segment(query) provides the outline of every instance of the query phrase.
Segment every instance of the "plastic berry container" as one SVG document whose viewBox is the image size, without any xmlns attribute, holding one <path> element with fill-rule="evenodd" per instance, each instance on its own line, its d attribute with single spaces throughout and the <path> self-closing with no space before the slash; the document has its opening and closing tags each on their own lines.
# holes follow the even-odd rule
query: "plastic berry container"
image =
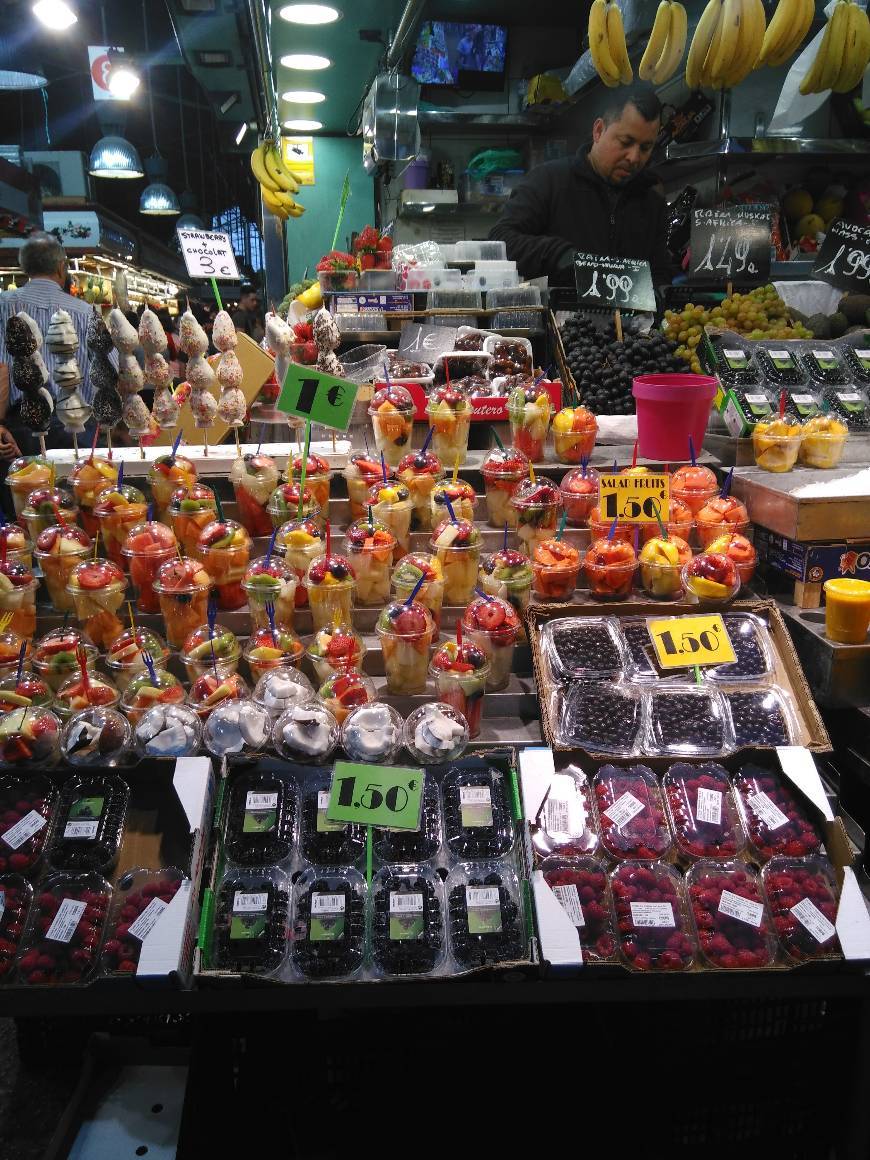
<svg viewBox="0 0 870 1160">
<path fill-rule="evenodd" d="M 629 967 L 638 971 L 679 971 L 687 969 L 695 959 L 697 946 L 681 877 L 673 867 L 661 861 L 627 861 L 619 864 L 611 873 L 610 880 L 617 920 L 621 952 Z"/>
<path fill-rule="evenodd" d="M 328 760 L 338 744 L 341 728 L 327 707 L 313 699 L 296 703 L 282 713 L 274 723 L 272 734 L 272 744 L 280 756 L 292 761 L 322 764 Z"/>
<path fill-rule="evenodd" d="M 743 821 L 749 840 L 749 848 L 755 860 L 762 863 L 777 855 L 799 857 L 818 853 L 821 846 L 820 835 L 798 800 L 796 794 L 779 774 L 748 763 L 742 767 L 733 781 Z"/>
<path fill-rule="evenodd" d="M 289 933 L 290 885 L 287 876 L 276 867 L 232 871 L 225 874 L 217 893 L 213 937 L 214 965 L 221 970 L 260 975 L 270 975 L 280 968 L 286 956 Z"/>
<path fill-rule="evenodd" d="M 180 889 L 185 876 L 177 869 L 150 870 L 141 868 L 127 872 L 116 884 L 107 926 L 106 940 L 103 946 L 100 964 L 101 972 L 108 975 L 127 975 L 136 974 L 144 941 L 153 929 L 161 915 Z"/>
<path fill-rule="evenodd" d="M 295 884 L 293 913 L 292 960 L 295 968 L 307 979 L 349 979 L 358 973 L 363 964 L 366 932 L 366 882 L 359 872 L 348 866 L 319 866 L 304 872 Z"/>
<path fill-rule="evenodd" d="M 755 355 L 757 363 L 765 378 L 767 384 L 775 387 L 792 386 L 800 386 L 806 383 L 807 377 L 796 356 L 788 350 L 775 345 L 768 348 L 762 347 L 756 348 Z"/>
<path fill-rule="evenodd" d="M 228 858 L 241 865 L 263 865 L 280 863 L 289 857 L 293 848 L 297 814 L 298 789 L 294 780 L 288 775 L 254 767 L 237 772 L 230 781 L 224 835 L 224 848 Z"/>
<path fill-rule="evenodd" d="M 401 865 L 382 868 L 374 878 L 369 897 L 371 916 L 371 954 L 375 970 L 387 978 L 433 974 L 446 958 L 447 935 L 446 931 L 444 887 L 439 875 L 427 866 Z"/>
<path fill-rule="evenodd" d="M 839 892 L 832 866 L 826 858 L 815 855 L 804 858 L 773 857 L 764 867 L 761 873 L 779 944 L 792 961 L 799 962 L 840 956 L 840 950 L 836 930 L 836 921 Z"/>
<path fill-rule="evenodd" d="M 209 714 L 203 725 L 203 743 L 208 752 L 218 758 L 234 755 L 252 757 L 259 754 L 269 746 L 272 732 L 272 719 L 264 708 L 249 700 L 230 700 L 217 705 Z"/>
<path fill-rule="evenodd" d="M 441 800 L 437 781 L 430 776 L 424 778 L 420 825 L 417 830 L 393 830 L 377 827 L 372 834 L 375 853 L 380 860 L 388 864 L 412 863 L 417 864 L 428 862 L 437 857 L 441 849 L 443 830 Z"/>
<path fill-rule="evenodd" d="M 14 873 L 0 874 L 0 896 L 4 906 L 0 914 L 0 983 L 8 982 L 11 977 L 15 958 L 21 945 L 26 916 L 33 894 L 32 886 L 21 875 Z"/>
<path fill-rule="evenodd" d="M 635 752 L 643 729 L 644 709 L 642 697 L 636 691 L 611 685 L 575 682 L 568 688 L 556 719 L 559 744 L 579 747 L 591 753 L 619 756 L 630 756 Z"/>
<path fill-rule="evenodd" d="M 617 944 L 616 921 L 610 884 L 604 864 L 595 858 L 583 856 L 579 857 L 550 857 L 543 862 L 540 868 L 547 883 L 577 930 L 584 961 L 594 963 L 612 962 L 616 957 Z"/>
<path fill-rule="evenodd" d="M 804 351 L 802 358 L 803 365 L 812 383 L 823 386 L 841 386 L 851 382 L 849 370 L 843 358 L 833 349 L 821 345 Z"/>
<path fill-rule="evenodd" d="M 541 631 L 541 647 L 555 679 L 560 681 L 581 680 L 609 680 L 622 675 L 626 660 L 617 622 L 609 617 L 575 617 L 549 620 Z"/>
<path fill-rule="evenodd" d="M 42 880 L 33 900 L 17 960 L 17 982 L 29 986 L 71 986 L 88 982 L 97 965 L 113 890 L 108 882 L 97 873 L 56 873 Z"/>
<path fill-rule="evenodd" d="M 773 674 L 774 662 L 767 626 L 762 619 L 752 614 L 736 613 L 726 613 L 722 618 L 735 652 L 736 660 L 727 664 L 708 667 L 704 671 L 705 678 L 718 683 L 729 683 L 750 682 L 754 684 L 764 683 Z"/>
<path fill-rule="evenodd" d="M 687 686 L 652 689 L 649 695 L 648 742 L 650 754 L 658 756 L 717 756 L 730 751 L 732 746 L 728 715 L 719 692 L 711 687 Z"/>
<path fill-rule="evenodd" d="M 51 845 L 48 850 L 48 859 L 54 869 L 69 872 L 99 871 L 105 873 L 115 864 L 121 844 L 130 794 L 129 785 L 118 776 L 95 773 L 81 773 L 66 781 L 61 793 Z"/>
<path fill-rule="evenodd" d="M 92 707 L 76 713 L 65 723 L 61 738 L 61 748 L 65 760 L 69 765 L 110 768 L 125 762 L 132 750 L 132 727 L 125 716 L 111 708 Z"/>
<path fill-rule="evenodd" d="M 743 861 L 716 861 L 704 859 L 691 866 L 686 875 L 686 888 L 702 959 L 711 967 L 723 969 L 758 969 L 773 965 L 777 951 L 776 938 L 761 883 L 754 869 Z"/>
<path fill-rule="evenodd" d="M 58 797 L 57 791 L 49 779 L 41 774 L 23 771 L 20 775 L 4 775 L 0 779 L 0 872 L 12 871 L 29 876 L 40 864 L 46 843 L 51 830 L 51 824 Z"/>
<path fill-rule="evenodd" d="M 403 731 L 403 743 L 414 759 L 422 765 L 434 765 L 458 760 L 466 749 L 470 736 L 467 722 L 460 711 L 445 702 L 427 702 L 412 711 L 405 720 Z"/>
<path fill-rule="evenodd" d="M 795 732 L 791 707 L 781 691 L 772 688 L 761 690 L 724 691 L 724 698 L 733 734 L 735 747 L 751 746 L 756 747 L 784 745 L 791 744 Z"/>
<path fill-rule="evenodd" d="M 561 857 L 574 857 L 593 853 L 599 845 L 599 828 L 593 795 L 586 775 L 579 767 L 570 766 L 551 777 L 540 801 L 530 802 L 526 790 L 526 810 L 528 815 L 535 809 L 534 816 L 528 816 L 532 841 L 535 851 L 542 857 L 557 855 Z"/>
<path fill-rule="evenodd" d="M 512 870 L 503 862 L 460 862 L 451 870 L 446 883 L 450 932 L 450 946 L 454 959 L 461 968 L 468 969 L 493 963 L 515 961 L 525 954 L 525 939 L 518 881 Z"/>
<path fill-rule="evenodd" d="M 360 825 L 330 821 L 327 816 L 330 792 L 330 777 L 327 775 L 310 779 L 301 790 L 299 812 L 300 820 L 299 847 L 302 858 L 313 865 L 320 866 L 355 864 L 365 852 L 365 828 Z"/>
<path fill-rule="evenodd" d="M 593 782 L 602 846 L 610 857 L 617 860 L 634 859 L 654 859 L 666 857 L 671 853 L 672 843 L 661 791 L 655 774 L 647 766 L 635 765 L 624 768 L 606 764 L 595 773 Z"/>
<path fill-rule="evenodd" d="M 455 767 L 446 774 L 442 782 L 445 842 L 450 854 L 456 858 L 474 860 L 504 857 L 513 845 L 513 827 L 508 797 L 509 790 L 505 776 L 498 769 L 481 765 L 475 767 Z"/>
<path fill-rule="evenodd" d="M 746 835 L 728 774 L 722 766 L 712 763 L 693 765 L 680 762 L 669 767 L 662 780 L 662 789 L 677 853 L 687 863 L 703 858 L 729 859 L 740 855 L 746 847 Z"/>
<path fill-rule="evenodd" d="M 375 701 L 355 707 L 347 714 L 341 727 L 341 746 L 353 761 L 389 764 L 394 760 L 402 745 L 403 720 L 397 710 L 384 702 Z"/>
</svg>

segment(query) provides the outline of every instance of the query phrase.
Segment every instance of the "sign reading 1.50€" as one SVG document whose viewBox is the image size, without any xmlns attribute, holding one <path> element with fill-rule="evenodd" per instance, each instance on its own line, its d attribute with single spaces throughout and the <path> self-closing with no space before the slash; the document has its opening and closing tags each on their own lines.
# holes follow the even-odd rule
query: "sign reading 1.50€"
<svg viewBox="0 0 870 1160">
<path fill-rule="evenodd" d="M 734 648 L 726 629 L 721 614 L 708 614 L 699 616 L 688 616 L 647 620 L 648 631 L 655 648 L 659 664 L 664 669 L 724 664 L 733 663 L 736 659 Z"/>
<path fill-rule="evenodd" d="M 359 386 L 349 381 L 320 372 L 309 366 L 290 364 L 276 406 L 282 412 L 341 431 L 347 431 Z"/>
<path fill-rule="evenodd" d="M 391 829 L 419 830 L 424 779 L 424 771 L 417 769 L 359 764 L 338 761 L 334 767 L 326 816 L 331 821 L 379 826 Z"/>
<path fill-rule="evenodd" d="M 665 524 L 668 520 L 670 479 L 668 474 L 651 473 L 634 475 L 602 473 L 599 478 L 601 513 L 606 520 L 617 518 L 642 523 L 656 522 L 659 515 Z"/>
</svg>

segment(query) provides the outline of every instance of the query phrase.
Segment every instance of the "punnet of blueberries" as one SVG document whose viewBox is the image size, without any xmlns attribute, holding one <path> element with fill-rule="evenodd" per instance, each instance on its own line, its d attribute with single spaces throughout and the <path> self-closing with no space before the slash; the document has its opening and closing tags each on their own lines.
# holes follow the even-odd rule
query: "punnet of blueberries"
<svg viewBox="0 0 870 1160">
<path fill-rule="evenodd" d="M 436 857 L 440 849 L 442 829 L 440 796 L 436 779 L 427 776 L 424 780 L 424 785 L 420 828 L 416 830 L 391 830 L 375 827 L 373 834 L 373 845 L 378 858 L 387 863 L 413 863 L 424 862 Z"/>
<path fill-rule="evenodd" d="M 317 868 L 302 875 L 294 889 L 294 912 L 292 954 L 293 963 L 304 976 L 314 979 L 346 977 L 353 974 L 362 964 L 365 948 L 365 919 L 366 891 L 365 880 L 353 869 Z"/>
<path fill-rule="evenodd" d="M 610 685 L 575 682 L 568 689 L 564 697 L 563 711 L 559 725 L 559 739 L 561 743 L 576 745 L 594 753 L 631 754 L 635 748 L 642 719 L 642 703 L 640 697 Z"/>
<path fill-rule="evenodd" d="M 235 774 L 230 783 L 225 834 L 225 847 L 228 857 L 240 865 L 263 865 L 279 863 L 290 856 L 293 844 L 297 797 L 297 788 L 291 777 L 273 772 L 245 769 Z"/>
<path fill-rule="evenodd" d="M 300 823 L 300 848 L 303 858 L 315 865 L 333 865 L 354 864 L 365 852 L 365 830 L 363 826 L 333 822 L 325 816 L 329 801 L 330 783 L 328 777 L 314 780 L 305 785 L 301 794 Z"/>
<path fill-rule="evenodd" d="M 446 774 L 442 783 L 445 840 L 450 853 L 457 858 L 474 860 L 504 857 L 513 846 L 513 828 L 505 776 L 495 767 L 471 768 L 456 766 Z"/>
<path fill-rule="evenodd" d="M 271 973 L 283 963 L 287 948 L 289 905 L 289 889 L 286 876 L 274 870 L 235 872 L 224 879 L 217 896 L 214 932 L 215 965 L 222 970 L 259 974 Z"/>
<path fill-rule="evenodd" d="M 617 629 L 613 621 L 602 618 L 566 618 L 549 622 L 545 627 L 545 646 L 554 675 L 560 680 L 604 678 L 621 674 L 624 662 Z"/>
<path fill-rule="evenodd" d="M 129 786 L 118 776 L 93 773 L 75 776 L 65 783 L 58 806 L 56 823 L 47 857 L 55 869 L 67 871 L 94 871 L 107 872 L 115 863 L 120 847 L 130 793 Z"/>
<path fill-rule="evenodd" d="M 508 887 L 509 875 L 503 868 L 460 864 L 448 878 L 448 906 L 450 926 L 450 943 L 455 958 L 462 967 L 468 968 L 519 959 L 523 955 L 524 943 L 521 912 L 517 900 L 514 882 Z"/>
<path fill-rule="evenodd" d="M 443 956 L 446 944 L 446 934 L 442 900 L 443 890 L 440 880 L 433 872 L 411 867 L 397 867 L 377 875 L 371 894 L 372 920 L 372 953 L 375 966 L 385 974 L 393 976 L 427 974 L 433 971 Z"/>
</svg>

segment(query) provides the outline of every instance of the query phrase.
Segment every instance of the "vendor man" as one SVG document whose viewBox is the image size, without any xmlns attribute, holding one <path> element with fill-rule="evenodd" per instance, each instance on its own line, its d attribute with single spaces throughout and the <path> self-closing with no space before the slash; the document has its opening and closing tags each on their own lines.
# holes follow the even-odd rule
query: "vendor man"
<svg viewBox="0 0 870 1160">
<path fill-rule="evenodd" d="M 583 147 L 573 158 L 553 161 L 534 168 L 515 190 L 489 237 L 506 241 L 508 259 L 515 260 L 522 278 L 548 276 L 552 285 L 574 285 L 573 261 L 576 251 L 649 260 L 655 285 L 670 281 L 666 241 L 666 205 L 657 177 L 645 171 L 661 126 L 661 105 L 653 90 L 645 86 L 613 90 L 602 113 L 592 124 L 592 143 Z"/>
</svg>

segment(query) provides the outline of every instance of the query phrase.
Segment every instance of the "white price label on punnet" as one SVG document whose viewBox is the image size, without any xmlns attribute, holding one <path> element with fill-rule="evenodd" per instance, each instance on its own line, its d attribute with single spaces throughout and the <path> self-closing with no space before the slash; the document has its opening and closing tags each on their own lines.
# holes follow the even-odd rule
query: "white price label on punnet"
<svg viewBox="0 0 870 1160">
<path fill-rule="evenodd" d="M 311 915 L 336 915 L 345 913 L 345 897 L 343 893 L 335 894 L 314 892 L 311 899 Z"/>
<path fill-rule="evenodd" d="M 747 799 L 750 806 L 758 818 L 771 830 L 776 830 L 787 824 L 788 818 L 772 801 L 767 794 L 762 791 L 758 791 Z"/>
<path fill-rule="evenodd" d="M 32 810 L 2 834 L 2 841 L 12 849 L 17 849 L 42 829 L 46 824 L 46 819 L 35 810 Z"/>
<path fill-rule="evenodd" d="M 489 786 L 462 786 L 460 789 L 460 805 L 464 806 L 487 805 L 491 804 L 491 795 Z"/>
<path fill-rule="evenodd" d="M 391 891 L 389 901 L 389 912 L 394 915 L 413 914 L 422 914 L 424 909 L 423 893 L 407 893 Z"/>
<path fill-rule="evenodd" d="M 237 891 L 233 898 L 233 914 L 252 913 L 261 913 L 267 911 L 268 901 L 268 892 L 249 892 Z"/>
<path fill-rule="evenodd" d="M 129 927 L 129 933 L 142 942 L 151 932 L 168 905 L 168 904 L 156 896 Z"/>
<path fill-rule="evenodd" d="M 68 943 L 74 934 L 86 908 L 86 902 L 70 899 L 64 899 L 46 933 L 45 938 L 54 941 Z"/>
<path fill-rule="evenodd" d="M 620 829 L 645 809 L 645 805 L 627 790 L 609 808 L 604 811 L 605 815 Z"/>
<path fill-rule="evenodd" d="M 722 803 L 723 792 L 702 787 L 698 789 L 696 811 L 696 821 L 717 825 L 721 824 Z"/>
<path fill-rule="evenodd" d="M 733 893 L 727 890 L 723 890 L 720 899 L 718 910 L 723 914 L 757 928 L 760 926 L 763 916 L 763 905 Z"/>
<path fill-rule="evenodd" d="M 245 807 L 249 811 L 256 811 L 273 809 L 277 808 L 278 800 L 278 792 L 267 792 L 247 791 Z"/>
<path fill-rule="evenodd" d="M 833 360 L 835 357 L 833 350 L 814 350 L 812 352 L 813 356 L 817 359 Z"/>
<path fill-rule="evenodd" d="M 676 924 L 673 911 L 672 904 L 667 902 L 630 902 L 632 921 L 635 927 L 668 928 L 675 928 Z"/>
<path fill-rule="evenodd" d="M 81 839 L 92 840 L 96 838 L 99 823 L 99 819 L 88 819 L 84 820 L 73 820 L 66 823 L 63 834 L 65 839 Z"/>
<path fill-rule="evenodd" d="M 790 909 L 798 920 L 820 944 L 826 942 L 833 937 L 836 932 L 834 926 L 809 898 L 805 898 Z"/>
<path fill-rule="evenodd" d="M 500 900 L 498 887 L 476 887 L 466 886 L 466 904 L 468 909 L 496 908 L 500 906 Z"/>
<path fill-rule="evenodd" d="M 572 884 L 553 886 L 553 892 L 575 927 L 585 927 L 585 920 L 576 885 Z"/>
</svg>

